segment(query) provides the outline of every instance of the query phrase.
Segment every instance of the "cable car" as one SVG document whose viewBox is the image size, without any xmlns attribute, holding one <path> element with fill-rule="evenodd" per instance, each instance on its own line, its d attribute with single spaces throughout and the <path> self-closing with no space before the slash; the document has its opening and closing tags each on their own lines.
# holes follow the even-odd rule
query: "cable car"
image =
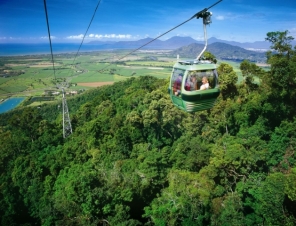
<svg viewBox="0 0 296 226">
<path fill-rule="evenodd" d="M 168 89 L 169 94 L 172 101 L 174 105 L 183 110 L 187 112 L 193 112 L 205 110 L 209 109 L 213 107 L 216 100 L 220 93 L 218 82 L 218 77 L 217 68 L 216 64 L 208 60 L 201 60 L 201 56 L 205 51 L 207 47 L 207 40 L 206 25 L 211 24 L 211 12 L 205 11 L 199 14 L 198 14 L 197 18 L 203 18 L 204 36 L 205 41 L 205 45 L 203 49 L 196 59 L 192 60 L 179 60 L 174 64 L 172 72 Z"/>
</svg>

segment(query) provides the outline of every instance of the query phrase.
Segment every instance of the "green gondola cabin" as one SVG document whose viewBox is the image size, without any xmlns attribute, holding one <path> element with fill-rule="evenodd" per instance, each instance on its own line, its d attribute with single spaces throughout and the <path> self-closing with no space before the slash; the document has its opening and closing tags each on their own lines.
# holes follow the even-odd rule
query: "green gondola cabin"
<svg viewBox="0 0 296 226">
<path fill-rule="evenodd" d="M 209 9 L 205 9 L 194 16 L 194 17 L 203 19 L 204 37 L 205 41 L 205 45 L 203 49 L 196 59 L 192 60 L 178 60 L 175 64 L 171 75 L 170 82 L 168 89 L 171 99 L 174 105 L 183 110 L 187 112 L 192 112 L 201 111 L 209 109 L 213 107 L 216 100 L 220 93 L 218 82 L 217 66 L 212 62 L 208 60 L 201 60 L 201 57 L 205 51 L 207 47 L 207 38 L 206 25 L 211 24 L 211 17 L 212 13 L 207 11 Z M 214 4 L 214 5 L 219 3 L 221 0 Z"/>
<path fill-rule="evenodd" d="M 169 89 L 169 93 L 172 101 L 174 105 L 183 110 L 187 112 L 193 112 L 205 110 L 212 108 L 216 100 L 220 93 L 218 86 L 218 76 L 216 68 L 216 65 L 208 61 L 196 61 L 179 61 L 174 65 L 170 82 Z M 209 86 L 204 90 L 200 89 L 202 85 L 202 80 L 205 76 L 208 81 Z"/>
</svg>

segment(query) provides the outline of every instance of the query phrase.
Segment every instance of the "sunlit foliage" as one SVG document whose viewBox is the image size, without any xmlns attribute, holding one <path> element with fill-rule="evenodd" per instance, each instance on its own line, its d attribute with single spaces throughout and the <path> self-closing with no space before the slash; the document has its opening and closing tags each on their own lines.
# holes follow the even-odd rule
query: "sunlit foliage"
<svg viewBox="0 0 296 226">
<path fill-rule="evenodd" d="M 55 106 L 43 106 L 40 110 L 29 107 L 3 115 L 0 120 L 0 173 L 0 215 L 1 225 L 165 225 L 296 225 L 296 159 L 295 155 L 296 139 L 296 101 L 295 97 L 296 75 L 296 52 L 288 42 L 293 39 L 285 32 L 273 32 L 267 34 L 267 40 L 272 42 L 274 52 L 268 53 L 268 62 L 272 65 L 269 72 L 264 71 L 250 61 L 243 61 L 240 67 L 244 80 L 237 85 L 237 76 L 230 65 L 222 63 L 219 67 L 221 94 L 212 110 L 188 114 L 173 106 L 167 93 L 168 80 L 163 80 L 148 76 L 134 78 L 90 91 L 68 101 L 74 133 L 66 139 L 62 139 L 62 117 Z"/>
</svg>

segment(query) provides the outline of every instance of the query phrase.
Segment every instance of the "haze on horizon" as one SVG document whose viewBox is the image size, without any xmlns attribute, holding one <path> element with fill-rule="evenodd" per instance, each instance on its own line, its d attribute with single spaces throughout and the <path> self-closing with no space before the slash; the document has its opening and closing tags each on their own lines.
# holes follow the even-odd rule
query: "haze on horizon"
<svg viewBox="0 0 296 226">
<path fill-rule="evenodd" d="M 53 0 L 47 0 L 47 5 L 50 28 L 53 43 L 80 43 L 87 28 L 97 5 L 101 1 L 96 14 L 84 41 L 86 43 L 92 41 L 133 41 L 149 37 L 154 38 L 188 19 L 201 10 L 215 4 L 216 0 L 207 1 L 203 0 L 196 1 L 190 0 L 183 2 L 177 1 L 169 2 L 162 0 L 138 1 L 132 0 L 67 0 L 63 1 Z M 258 0 L 224 0 L 209 10 L 213 13 L 212 22 L 207 28 L 208 36 L 224 40 L 240 42 L 247 42 L 264 41 L 267 32 L 288 30 L 290 35 L 296 38 L 296 1 Z M 43 1 L 0 0 L 0 43 L 37 43 L 48 42 L 48 35 Z M 175 36 L 189 36 L 197 40 L 203 40 L 203 33 L 202 20 L 193 19 L 185 24 L 162 37 L 161 40 L 165 40 Z"/>
</svg>

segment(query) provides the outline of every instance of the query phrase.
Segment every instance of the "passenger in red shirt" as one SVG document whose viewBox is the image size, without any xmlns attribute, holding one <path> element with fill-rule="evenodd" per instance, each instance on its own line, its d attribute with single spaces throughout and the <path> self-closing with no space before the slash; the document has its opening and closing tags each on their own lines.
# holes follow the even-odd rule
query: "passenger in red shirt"
<svg viewBox="0 0 296 226">
<path fill-rule="evenodd" d="M 183 78 L 182 76 L 184 75 L 180 74 L 179 73 L 178 77 L 174 83 L 173 88 L 174 93 L 177 97 L 181 92 L 182 78 Z"/>
</svg>

